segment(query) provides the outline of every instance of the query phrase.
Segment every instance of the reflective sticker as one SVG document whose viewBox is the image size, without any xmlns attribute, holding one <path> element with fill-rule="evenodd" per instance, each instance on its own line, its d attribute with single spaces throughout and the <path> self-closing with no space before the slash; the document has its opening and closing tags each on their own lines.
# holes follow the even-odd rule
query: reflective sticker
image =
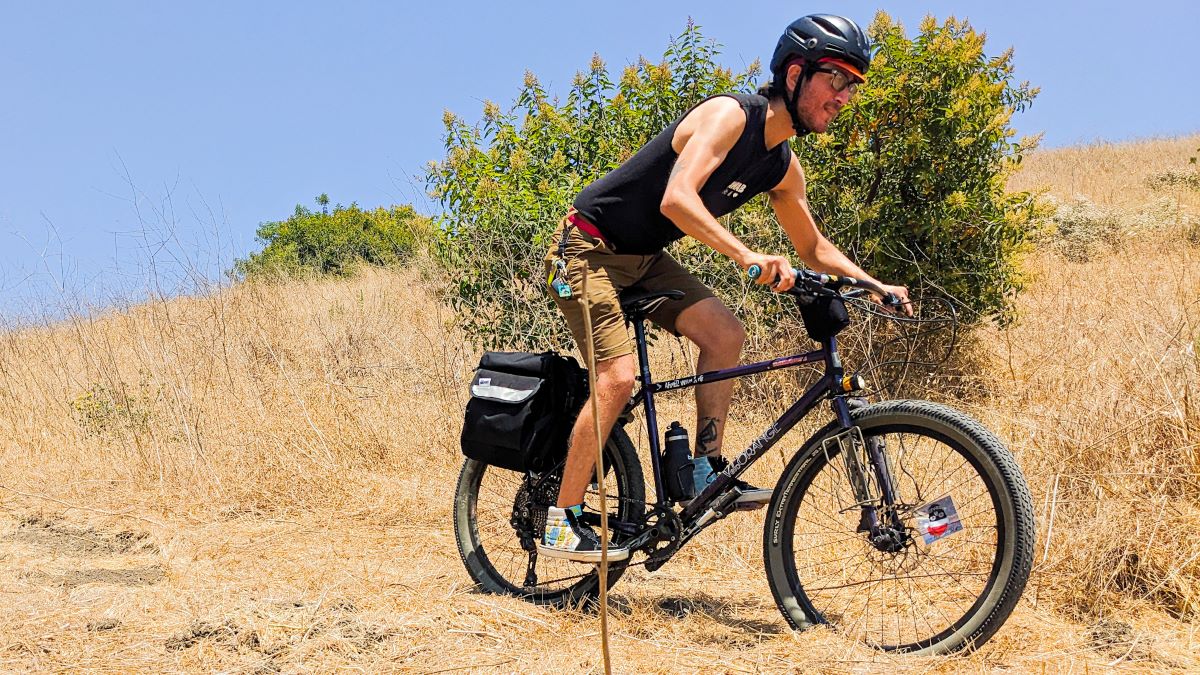
<svg viewBox="0 0 1200 675">
<path fill-rule="evenodd" d="M 958 513 L 952 499 L 949 495 L 944 495 L 916 509 L 917 521 L 918 528 L 926 545 L 957 532 L 962 531 L 963 527 Z"/>
<path fill-rule="evenodd" d="M 517 389 L 495 385 L 473 384 L 471 387 L 472 396 L 498 401 L 513 402 L 523 402 L 536 392 L 537 387 L 526 390 Z"/>
</svg>

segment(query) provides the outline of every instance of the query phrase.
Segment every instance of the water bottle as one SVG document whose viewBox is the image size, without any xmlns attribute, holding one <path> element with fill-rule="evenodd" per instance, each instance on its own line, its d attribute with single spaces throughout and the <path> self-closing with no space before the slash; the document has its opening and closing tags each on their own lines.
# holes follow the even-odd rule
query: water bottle
<svg viewBox="0 0 1200 675">
<path fill-rule="evenodd" d="M 667 491 L 669 496 L 675 501 L 690 500 L 695 496 L 690 446 L 687 431 L 677 421 L 673 421 L 665 433 L 665 468 L 664 472 Z"/>
</svg>

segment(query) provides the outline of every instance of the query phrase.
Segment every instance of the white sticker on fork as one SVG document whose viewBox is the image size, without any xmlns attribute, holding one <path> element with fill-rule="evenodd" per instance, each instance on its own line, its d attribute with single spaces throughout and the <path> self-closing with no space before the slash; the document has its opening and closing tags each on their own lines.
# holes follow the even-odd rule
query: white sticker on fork
<svg viewBox="0 0 1200 675">
<path fill-rule="evenodd" d="M 929 545 L 938 540 L 960 531 L 963 527 L 953 499 L 948 495 L 944 495 L 916 509 L 918 529 L 922 535 L 925 544 Z"/>
</svg>

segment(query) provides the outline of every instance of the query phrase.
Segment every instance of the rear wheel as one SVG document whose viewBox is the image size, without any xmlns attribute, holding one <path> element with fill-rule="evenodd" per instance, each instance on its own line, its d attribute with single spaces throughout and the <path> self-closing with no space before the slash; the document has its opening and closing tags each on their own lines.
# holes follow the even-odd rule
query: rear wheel
<svg viewBox="0 0 1200 675">
<path fill-rule="evenodd" d="M 842 444 L 827 441 L 842 431 L 834 423 L 817 433 L 788 464 L 775 490 L 764 531 L 764 555 L 769 582 L 780 610 L 794 628 L 826 623 L 851 637 L 888 651 L 944 653 L 978 646 L 992 636 L 1009 616 L 1024 589 L 1031 568 L 1034 525 L 1030 494 L 1020 470 L 1004 445 L 972 418 L 947 407 L 920 401 L 891 401 L 858 409 L 851 415 L 865 442 L 884 452 L 896 495 L 895 510 L 880 509 L 880 518 L 893 526 L 868 533 L 866 512 L 852 486 Z"/>
<path fill-rule="evenodd" d="M 454 526 L 460 555 L 472 579 L 486 592 L 518 596 L 539 604 L 570 605 L 596 597 L 599 592 L 598 574 L 593 566 L 538 555 L 536 545 L 544 530 L 547 509 L 556 503 L 561 479 L 561 468 L 543 474 L 521 473 L 491 466 L 468 459 L 461 470 L 455 493 Z M 617 523 L 637 523 L 644 511 L 644 480 L 635 449 L 622 428 L 615 427 L 605 447 L 606 482 L 610 536 L 615 546 L 620 544 L 623 536 L 616 531 Z M 610 563 L 608 571 L 609 587 L 615 584 L 626 568 L 628 561 Z M 600 504 L 598 491 L 589 487 L 584 506 L 593 514 L 599 514 Z"/>
</svg>

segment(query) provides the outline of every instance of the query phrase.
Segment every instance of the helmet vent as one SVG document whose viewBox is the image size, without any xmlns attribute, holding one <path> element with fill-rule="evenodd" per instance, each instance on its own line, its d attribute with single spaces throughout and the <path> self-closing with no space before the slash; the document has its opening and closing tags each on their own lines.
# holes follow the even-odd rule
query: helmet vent
<svg viewBox="0 0 1200 675">
<path fill-rule="evenodd" d="M 841 33 L 835 25 L 825 17 L 821 15 L 815 15 L 811 17 L 814 24 L 815 24 L 832 37 L 841 38 L 843 37 Z"/>
</svg>

